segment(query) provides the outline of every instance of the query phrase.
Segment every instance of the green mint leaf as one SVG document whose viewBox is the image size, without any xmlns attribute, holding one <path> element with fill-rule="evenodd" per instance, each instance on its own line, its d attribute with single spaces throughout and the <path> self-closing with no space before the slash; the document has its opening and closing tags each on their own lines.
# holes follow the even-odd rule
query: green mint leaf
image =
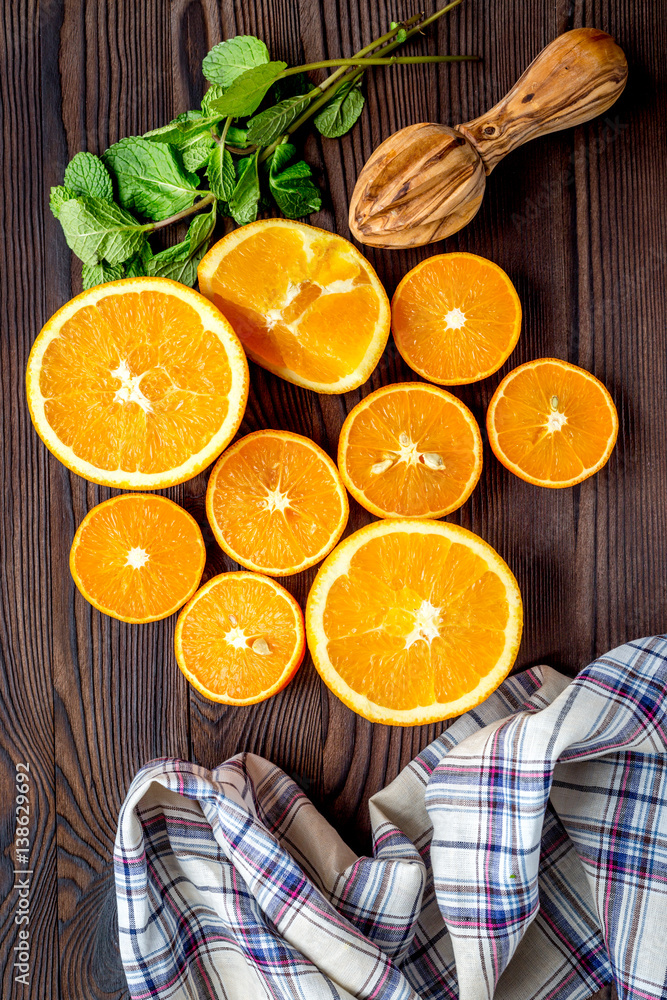
<svg viewBox="0 0 667 1000">
<path fill-rule="evenodd" d="M 310 102 L 308 98 L 303 96 L 296 96 L 284 100 L 260 113 L 249 120 L 247 136 L 249 142 L 255 145 L 268 145 L 281 135 L 304 110 Z"/>
<path fill-rule="evenodd" d="M 264 42 L 252 36 L 239 35 L 216 45 L 212 48 L 204 59 L 202 65 L 203 74 L 211 83 L 223 88 L 229 87 L 234 80 L 249 69 L 269 63 L 269 52 Z"/>
<path fill-rule="evenodd" d="M 236 184 L 236 173 L 231 155 L 221 142 L 212 150 L 208 160 L 206 174 L 210 189 L 219 201 L 227 202 L 231 197 Z"/>
<path fill-rule="evenodd" d="M 193 287 L 197 279 L 197 267 L 206 251 L 215 226 L 216 212 L 214 204 L 212 211 L 195 216 L 192 220 L 184 241 L 153 256 L 147 265 L 147 273 L 152 276 L 167 277 Z"/>
<path fill-rule="evenodd" d="M 116 182 L 119 202 L 123 207 L 154 220 L 160 220 L 191 206 L 198 193 L 199 179 L 180 165 L 171 147 L 164 143 L 150 141 L 140 137 L 122 139 L 103 154 L 103 161 L 114 177 Z"/>
<path fill-rule="evenodd" d="M 246 157 L 238 162 L 237 167 L 239 174 L 239 178 L 229 200 L 229 213 L 240 226 L 256 220 L 260 193 L 258 169 L 258 150 L 250 157 Z"/>
<path fill-rule="evenodd" d="M 97 265 L 104 259 L 111 265 L 122 263 L 140 250 L 145 240 L 144 229 L 135 218 L 112 202 L 97 198 L 81 197 L 68 200 L 61 206 L 58 217 L 62 225 L 68 246 L 85 264 L 92 266 Z"/>
<path fill-rule="evenodd" d="M 321 194 L 313 182 L 310 167 L 302 160 L 290 164 L 296 153 L 295 146 L 288 144 L 282 144 L 276 149 L 271 158 L 269 173 L 269 185 L 271 193 L 282 212 L 289 218 L 299 218 L 321 208 Z"/>
<path fill-rule="evenodd" d="M 401 27 L 397 33 L 394 40 L 398 43 L 403 43 L 407 38 L 407 32 L 405 28 Z"/>
<path fill-rule="evenodd" d="M 281 78 L 275 82 L 272 89 L 273 100 L 277 103 L 292 97 L 303 96 L 309 93 L 314 89 L 313 85 L 305 73 L 300 73 Z"/>
<path fill-rule="evenodd" d="M 355 123 L 359 117 L 363 108 L 365 99 L 361 90 L 361 78 L 355 82 L 342 85 L 329 103 L 325 105 L 313 121 L 322 135 L 331 138 L 337 138 L 345 134 Z"/>
<path fill-rule="evenodd" d="M 100 158 L 88 152 L 80 152 L 75 155 L 66 168 L 64 176 L 64 185 L 76 196 L 88 196 L 102 199 L 111 202 L 113 198 L 113 192 L 112 181 L 108 171 Z"/>
<path fill-rule="evenodd" d="M 201 104 L 201 111 L 204 116 L 210 116 L 212 113 L 210 106 L 212 102 L 219 99 L 223 94 L 225 88 L 219 86 L 215 84 L 211 84 L 203 96 Z"/>
<path fill-rule="evenodd" d="M 206 165 L 211 151 L 216 144 L 216 141 L 210 133 L 192 137 L 192 139 L 181 147 L 180 151 L 183 164 L 186 170 L 194 172 L 199 170 Z"/>
<path fill-rule="evenodd" d="M 236 118 L 251 115 L 256 110 L 270 87 L 287 67 L 285 62 L 269 62 L 246 71 L 236 78 L 232 84 L 227 88 L 222 96 L 210 104 L 211 111 L 219 112 L 223 115 Z"/>
<path fill-rule="evenodd" d="M 227 131 L 226 140 L 226 145 L 241 149 L 248 145 L 247 134 L 247 129 L 240 129 L 233 126 L 230 126 Z"/>
<path fill-rule="evenodd" d="M 199 137 L 210 133 L 210 129 L 220 121 L 221 115 L 203 114 L 198 111 L 189 111 L 178 116 L 167 125 L 144 134 L 142 138 L 155 142 L 167 143 L 181 149 L 191 144 Z"/>
<path fill-rule="evenodd" d="M 148 240 L 146 240 L 137 253 L 127 260 L 124 264 L 125 273 L 127 277 L 139 277 L 148 275 L 148 265 L 153 256 Z"/>
<path fill-rule="evenodd" d="M 63 204 L 75 197 L 74 193 L 63 186 L 57 186 L 50 189 L 50 208 L 54 216 L 58 219 L 60 210 Z"/>
<path fill-rule="evenodd" d="M 105 260 L 94 266 L 84 264 L 82 268 L 82 277 L 83 289 L 87 290 L 93 287 L 107 282 L 121 279 L 124 275 L 124 268 L 122 264 L 114 265 L 109 265 Z"/>
</svg>

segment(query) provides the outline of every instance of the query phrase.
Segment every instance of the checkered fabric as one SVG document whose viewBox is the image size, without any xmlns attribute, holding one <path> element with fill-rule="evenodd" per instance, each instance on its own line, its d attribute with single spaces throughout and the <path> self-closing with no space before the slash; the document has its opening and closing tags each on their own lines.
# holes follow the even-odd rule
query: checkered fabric
<svg viewBox="0 0 667 1000">
<path fill-rule="evenodd" d="M 132 998 L 168 1000 L 345 1000 L 352 997 L 391 1000 L 582 1000 L 614 979 L 620 1000 L 666 1000 L 667 980 L 667 636 L 630 642 L 595 661 L 573 681 L 544 666 L 510 678 L 484 703 L 455 722 L 369 803 L 374 839 L 373 857 L 356 857 L 287 775 L 260 757 L 242 753 L 211 771 L 177 759 L 155 760 L 137 773 L 120 815 L 115 854 L 120 949 Z"/>
</svg>

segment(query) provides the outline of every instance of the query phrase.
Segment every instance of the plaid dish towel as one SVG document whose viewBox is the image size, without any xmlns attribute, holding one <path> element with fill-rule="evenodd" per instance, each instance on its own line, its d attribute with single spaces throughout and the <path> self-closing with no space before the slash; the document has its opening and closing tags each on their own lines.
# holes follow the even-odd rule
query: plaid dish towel
<svg viewBox="0 0 667 1000">
<path fill-rule="evenodd" d="M 262 758 L 243 753 L 211 771 L 173 758 L 151 762 L 136 775 L 119 818 L 115 864 L 121 954 L 132 998 L 172 1000 L 331 1000 L 353 998 L 392 1000 L 582 1000 L 613 979 L 620 999 L 665 1000 L 667 993 L 667 636 L 629 642 L 595 661 L 573 681 L 544 666 L 510 678 L 483 705 L 461 717 L 370 802 L 374 857 L 356 857 L 288 776 Z"/>
</svg>

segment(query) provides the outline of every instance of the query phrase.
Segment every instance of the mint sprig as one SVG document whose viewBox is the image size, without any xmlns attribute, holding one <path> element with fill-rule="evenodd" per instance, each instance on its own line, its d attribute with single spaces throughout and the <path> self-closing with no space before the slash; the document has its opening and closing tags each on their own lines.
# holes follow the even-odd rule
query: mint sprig
<svg viewBox="0 0 667 1000">
<path fill-rule="evenodd" d="M 203 72 L 210 85 L 199 108 L 183 112 L 167 124 L 141 135 L 121 139 L 98 157 L 88 152 L 77 153 L 67 166 L 62 185 L 50 189 L 50 208 L 62 225 L 67 244 L 82 262 L 84 288 L 123 277 L 157 274 L 194 286 L 198 264 L 210 244 L 218 216 L 227 214 L 239 225 L 255 220 L 260 210 L 280 211 L 289 218 L 300 218 L 321 209 L 322 197 L 308 164 L 299 156 L 291 138 L 310 119 L 323 137 L 337 138 L 349 131 L 364 110 L 363 79 L 368 67 L 473 59 L 469 56 L 393 56 L 393 51 L 462 1 L 454 0 L 428 18 L 418 14 L 402 22 L 391 22 L 390 30 L 346 59 L 330 59 L 291 68 L 283 61 L 273 60 L 265 43 L 254 36 L 240 35 L 215 45 L 203 60 Z M 192 216 L 186 236 L 180 243 L 156 253 L 151 246 L 148 235 Z M 310 83 L 307 73 L 330 67 L 335 70 L 318 84 Z"/>
</svg>

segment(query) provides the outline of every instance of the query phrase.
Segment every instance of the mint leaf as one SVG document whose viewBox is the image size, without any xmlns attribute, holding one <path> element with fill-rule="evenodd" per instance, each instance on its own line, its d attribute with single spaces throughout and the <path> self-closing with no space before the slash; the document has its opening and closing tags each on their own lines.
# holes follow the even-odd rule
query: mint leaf
<svg viewBox="0 0 667 1000">
<path fill-rule="evenodd" d="M 121 279 L 124 275 L 124 269 L 122 264 L 111 266 L 107 262 L 103 261 L 96 265 L 88 265 L 84 264 L 82 270 L 82 277 L 83 289 L 86 290 L 103 283 Z"/>
<path fill-rule="evenodd" d="M 252 36 L 239 35 L 218 44 L 212 48 L 204 59 L 202 65 L 203 74 L 211 83 L 223 88 L 229 87 L 234 80 L 249 69 L 269 62 L 269 54 L 266 45 L 259 39 Z"/>
<path fill-rule="evenodd" d="M 213 147 L 217 145 L 215 140 L 209 132 L 203 135 L 194 136 L 185 144 L 181 147 L 180 152 L 184 167 L 189 171 L 195 171 L 199 170 L 206 165 L 210 154 Z"/>
<path fill-rule="evenodd" d="M 257 215 L 260 192 L 258 169 L 258 150 L 250 157 L 246 157 L 238 162 L 239 179 L 229 199 L 229 212 L 236 222 L 241 225 L 254 221 Z"/>
<path fill-rule="evenodd" d="M 287 67 L 286 63 L 279 61 L 263 64 L 247 70 L 235 79 L 220 98 L 210 103 L 211 111 L 219 112 L 226 117 L 244 117 L 252 114 L 259 105 L 270 87 Z"/>
<path fill-rule="evenodd" d="M 149 131 L 141 137 L 154 142 L 163 142 L 175 146 L 180 149 L 196 140 L 197 137 L 210 133 L 210 128 L 220 121 L 221 115 L 203 114 L 198 111 L 189 111 L 178 116 L 165 126 Z"/>
<path fill-rule="evenodd" d="M 231 155 L 221 142 L 211 151 L 208 161 L 206 173 L 210 188 L 217 199 L 224 202 L 229 201 L 236 185 L 236 173 Z"/>
<path fill-rule="evenodd" d="M 123 266 L 127 277 L 139 277 L 148 275 L 148 266 L 153 254 L 147 240 L 142 246 L 140 250 L 125 262 Z"/>
<path fill-rule="evenodd" d="M 208 247 L 209 241 L 215 227 L 216 215 L 215 205 L 211 212 L 198 215 L 193 218 L 184 241 L 153 256 L 147 265 L 147 273 L 152 276 L 167 277 L 193 287 L 197 279 L 197 268 Z"/>
<path fill-rule="evenodd" d="M 135 218 L 112 202 L 90 197 L 82 197 L 66 201 L 60 208 L 58 217 L 62 225 L 68 246 L 84 263 L 91 266 L 99 264 L 103 258 L 111 265 L 121 263 L 140 250 L 145 240 L 144 227 L 139 224 Z"/>
<path fill-rule="evenodd" d="M 336 138 L 345 134 L 355 123 L 361 114 L 365 101 L 361 88 L 361 78 L 355 82 L 342 85 L 331 100 L 314 119 L 314 123 L 322 135 L 331 138 Z"/>
<path fill-rule="evenodd" d="M 56 218 L 58 218 L 60 210 L 63 204 L 76 196 L 64 186 L 57 186 L 50 189 L 50 207 L 51 211 Z"/>
<path fill-rule="evenodd" d="M 271 157 L 269 173 L 269 185 L 271 193 L 282 212 L 289 218 L 298 218 L 320 209 L 322 201 L 320 192 L 313 182 L 310 167 L 302 160 L 289 164 L 296 152 L 295 146 L 288 144 L 280 144 Z"/>
<path fill-rule="evenodd" d="M 103 199 L 109 202 L 113 200 L 113 190 L 111 178 L 101 159 L 88 152 L 80 152 L 75 155 L 66 168 L 64 176 L 64 185 L 76 196 L 89 196 Z"/>
<path fill-rule="evenodd" d="M 226 140 L 226 145 L 242 149 L 248 145 L 247 136 L 247 130 L 230 126 L 227 131 Z"/>
<path fill-rule="evenodd" d="M 197 196 L 199 180 L 196 175 L 182 168 L 170 146 L 161 142 L 152 142 L 141 137 L 130 137 L 119 141 L 104 153 L 103 162 L 115 177 L 120 204 L 126 208 L 154 220 L 160 220 L 191 206 Z"/>
<path fill-rule="evenodd" d="M 269 145 L 289 127 L 309 104 L 309 99 L 304 96 L 296 96 L 284 100 L 249 119 L 247 136 L 250 143 L 257 145 Z"/>
<path fill-rule="evenodd" d="M 224 88 L 212 83 L 202 98 L 201 107 L 202 113 L 204 116 L 208 116 L 212 114 L 210 106 L 212 102 L 220 98 L 224 92 Z"/>
<path fill-rule="evenodd" d="M 272 89 L 273 100 L 277 103 L 292 97 L 303 96 L 309 93 L 314 89 L 313 85 L 306 74 L 302 72 L 297 74 L 287 76 L 276 81 Z"/>
</svg>

